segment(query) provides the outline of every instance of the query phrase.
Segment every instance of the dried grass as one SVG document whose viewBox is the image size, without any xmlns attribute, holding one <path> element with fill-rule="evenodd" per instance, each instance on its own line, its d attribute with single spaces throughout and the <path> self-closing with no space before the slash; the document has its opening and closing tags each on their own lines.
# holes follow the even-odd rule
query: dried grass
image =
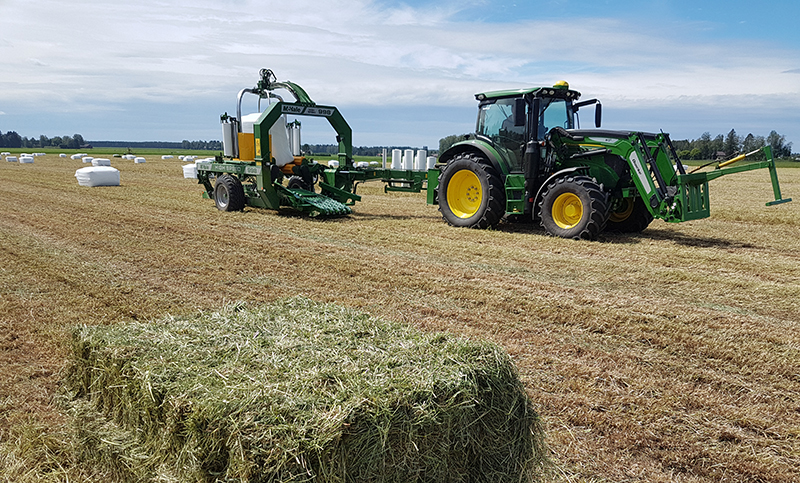
<svg viewBox="0 0 800 483">
<path fill-rule="evenodd" d="M 183 179 L 179 162 L 156 160 L 126 168 L 124 187 L 82 190 L 74 182 L 74 162 L 44 157 L 23 172 L 13 163 L 0 164 L 5 203 L 0 228 L 0 457 L 8 453 L 19 463 L 11 473 L 0 463 L 0 482 L 64 481 L 37 469 L 42 461 L 20 435 L 30 436 L 28 415 L 56 441 L 65 438 L 64 418 L 50 403 L 69 349 L 70 327 L 81 324 L 108 325 L 216 310 L 235 299 L 256 305 L 295 295 L 336 303 L 428 331 L 442 331 L 496 342 L 511 355 L 545 425 L 548 445 L 558 468 L 554 481 L 784 482 L 800 480 L 800 236 L 800 169 L 779 169 L 782 191 L 796 202 L 765 208 L 771 194 L 766 170 L 726 177 L 711 182 L 711 218 L 674 225 L 656 221 L 639 236 L 606 235 L 596 244 L 548 238 L 535 226 L 501 224 L 494 232 L 449 228 L 419 194 L 384 194 L 379 186 L 359 186 L 364 198 L 351 217 L 321 222 L 249 208 L 242 213 L 218 213 L 193 182 Z M 80 466 L 71 467 L 70 481 L 98 481 L 79 477 Z"/>
<path fill-rule="evenodd" d="M 68 371 L 67 386 L 75 393 L 69 402 L 85 457 L 125 481 L 300 481 L 339 482 L 478 481 L 509 482 L 532 481 L 541 471 L 545 456 L 540 422 L 508 356 L 494 345 L 464 341 L 444 334 L 425 333 L 329 304 L 317 304 L 300 297 L 253 310 L 234 305 L 223 311 L 187 319 L 168 318 L 158 322 L 82 328 L 75 332 L 73 347 L 74 363 Z"/>
</svg>

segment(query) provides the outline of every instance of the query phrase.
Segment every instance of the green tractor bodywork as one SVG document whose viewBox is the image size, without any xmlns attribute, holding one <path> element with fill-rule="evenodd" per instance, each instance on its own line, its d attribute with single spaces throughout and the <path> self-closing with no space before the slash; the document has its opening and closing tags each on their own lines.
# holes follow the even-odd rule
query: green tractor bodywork
<svg viewBox="0 0 800 483">
<path fill-rule="evenodd" d="M 602 231 L 637 232 L 645 229 L 655 217 L 670 222 L 681 222 L 710 216 L 708 182 L 723 175 L 763 168 L 769 169 L 775 200 L 767 205 L 791 201 L 781 197 L 775 165 L 769 146 L 763 149 L 766 160 L 728 168 L 724 167 L 756 153 L 739 156 L 712 171 L 687 173 L 673 148 L 668 134 L 577 128 L 578 109 L 595 104 L 595 127 L 600 127 L 601 107 L 597 100 L 578 102 L 580 94 L 561 82 L 552 87 L 478 93 L 479 111 L 476 132 L 439 155 L 441 175 L 429 183 L 428 191 L 434 190 L 443 216 L 451 225 L 481 228 L 493 226 L 503 218 L 538 220 L 548 234 L 563 237 L 593 239 Z"/>
<path fill-rule="evenodd" d="M 221 115 L 224 139 L 233 146 L 213 161 L 197 162 L 198 182 L 205 187 L 204 197 L 214 199 L 218 209 L 225 211 L 238 211 L 247 206 L 277 210 L 287 208 L 313 216 L 338 216 L 350 214 L 352 205 L 361 198 L 356 192 L 359 183 L 374 180 L 384 181 L 386 191 L 407 191 L 420 192 L 425 186 L 428 175 L 427 171 L 395 170 L 372 166 L 367 163 L 354 163 L 352 155 L 352 130 L 336 107 L 317 105 L 300 86 L 291 82 L 277 82 L 270 70 L 262 69 L 261 78 L 255 88 L 241 90 L 238 97 L 237 117 Z M 334 129 L 339 146 L 337 166 L 321 164 L 301 156 L 296 156 L 290 161 L 279 162 L 276 136 L 287 133 L 272 128 L 284 115 L 324 117 Z M 241 101 L 245 93 L 255 94 L 260 99 L 276 99 L 253 121 L 251 134 L 242 131 Z M 281 89 L 288 91 L 295 97 L 295 102 L 287 102 L 273 92 Z M 320 192 L 316 192 L 315 184 L 319 186 Z"/>
</svg>

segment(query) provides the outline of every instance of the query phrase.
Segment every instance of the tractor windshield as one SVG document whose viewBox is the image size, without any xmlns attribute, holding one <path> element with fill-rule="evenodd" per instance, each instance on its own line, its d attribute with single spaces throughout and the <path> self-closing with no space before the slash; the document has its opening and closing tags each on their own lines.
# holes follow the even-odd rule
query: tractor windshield
<svg viewBox="0 0 800 483">
<path fill-rule="evenodd" d="M 507 99 L 499 99 L 494 102 L 481 105 L 479 113 L 476 132 L 492 140 L 495 145 L 507 150 L 510 168 L 514 170 L 521 168 L 522 148 L 525 142 L 525 127 L 528 109 L 526 104 L 525 118 L 515 123 L 514 114 L 514 109 L 516 98 Z"/>
<path fill-rule="evenodd" d="M 571 103 L 567 103 L 564 99 L 552 98 L 542 98 L 542 112 L 539 119 L 539 128 L 538 139 L 542 140 L 547 132 L 554 127 L 561 127 L 567 129 L 571 129 L 574 127 L 573 122 L 573 117 L 571 113 Z"/>
</svg>

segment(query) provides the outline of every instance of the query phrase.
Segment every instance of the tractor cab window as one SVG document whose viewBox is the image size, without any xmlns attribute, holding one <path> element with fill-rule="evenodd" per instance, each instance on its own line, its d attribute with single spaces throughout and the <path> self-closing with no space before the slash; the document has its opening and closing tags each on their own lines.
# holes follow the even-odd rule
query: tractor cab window
<svg viewBox="0 0 800 483">
<path fill-rule="evenodd" d="M 564 99 L 548 98 L 542 98 L 542 112 L 539 119 L 539 128 L 538 139 L 544 139 L 545 135 L 553 128 L 558 126 L 568 130 L 574 128 L 573 121 L 573 117 L 571 113 L 571 102 L 569 105 Z"/>
<path fill-rule="evenodd" d="M 521 169 L 522 152 L 525 141 L 525 132 L 528 109 L 526 104 L 524 119 L 515 122 L 514 114 L 515 98 L 499 99 L 494 102 L 481 105 L 478 120 L 477 133 L 489 138 L 497 146 L 506 149 L 509 155 L 510 166 L 512 170 Z"/>
</svg>

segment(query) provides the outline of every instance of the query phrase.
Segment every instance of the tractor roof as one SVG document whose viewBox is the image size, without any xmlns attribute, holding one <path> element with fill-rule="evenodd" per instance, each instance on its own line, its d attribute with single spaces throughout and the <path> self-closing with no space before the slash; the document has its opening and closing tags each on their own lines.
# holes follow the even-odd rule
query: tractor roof
<svg viewBox="0 0 800 483">
<path fill-rule="evenodd" d="M 475 94 L 476 99 L 480 101 L 487 99 L 494 99 L 512 97 L 518 97 L 530 94 L 545 96 L 569 97 L 576 101 L 580 96 L 580 92 L 569 89 L 569 84 L 565 81 L 560 81 L 551 87 L 539 87 L 515 89 L 491 91 L 484 92 Z M 559 95 L 556 93 L 563 93 L 563 95 Z"/>
</svg>

